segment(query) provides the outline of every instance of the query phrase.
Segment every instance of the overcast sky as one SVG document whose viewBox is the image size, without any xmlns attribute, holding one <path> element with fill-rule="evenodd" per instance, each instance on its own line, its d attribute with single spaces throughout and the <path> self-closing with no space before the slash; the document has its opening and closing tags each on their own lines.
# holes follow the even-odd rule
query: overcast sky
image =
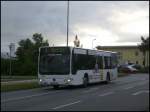
<svg viewBox="0 0 150 112">
<path fill-rule="evenodd" d="M 117 45 L 136 45 L 141 42 L 140 37 L 141 35 L 145 36 L 149 36 L 149 2 L 147 1 L 88 1 L 70 1 L 70 5 L 69 28 L 69 45 L 73 47 L 73 43 L 76 33 L 80 41 L 84 48 L 92 48 L 92 41 L 94 38 L 93 45 L 94 47 L 98 45 L 104 46 Z M 67 1 L 1 1 L 1 51 L 9 51 L 8 46 L 11 42 L 17 44 L 21 39 L 32 38 L 33 33 L 42 33 L 45 39 L 48 39 L 50 46 L 55 45 L 66 45 L 66 38 L 67 16 Z"/>
</svg>

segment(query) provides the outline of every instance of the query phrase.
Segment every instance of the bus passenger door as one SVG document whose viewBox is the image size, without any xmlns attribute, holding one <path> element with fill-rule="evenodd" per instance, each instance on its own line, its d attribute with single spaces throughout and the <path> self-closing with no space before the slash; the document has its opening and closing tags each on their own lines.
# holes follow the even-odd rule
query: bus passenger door
<svg viewBox="0 0 150 112">
<path fill-rule="evenodd" d="M 99 71 L 100 81 L 104 80 L 104 64 L 103 59 L 104 61 L 103 56 L 98 56 L 98 61 L 97 61 L 99 69 Z"/>
</svg>

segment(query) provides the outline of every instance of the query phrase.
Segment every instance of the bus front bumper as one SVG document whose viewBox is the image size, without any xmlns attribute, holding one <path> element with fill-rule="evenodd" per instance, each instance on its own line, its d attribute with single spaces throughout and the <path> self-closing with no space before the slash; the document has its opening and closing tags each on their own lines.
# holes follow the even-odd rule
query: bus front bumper
<svg viewBox="0 0 150 112">
<path fill-rule="evenodd" d="M 62 83 L 54 81 L 50 82 L 51 81 L 45 81 L 40 79 L 39 81 L 39 85 L 44 86 L 51 86 L 58 85 L 67 86 L 72 85 L 71 81 L 69 80 L 68 80 L 64 82 L 60 82 Z"/>
</svg>

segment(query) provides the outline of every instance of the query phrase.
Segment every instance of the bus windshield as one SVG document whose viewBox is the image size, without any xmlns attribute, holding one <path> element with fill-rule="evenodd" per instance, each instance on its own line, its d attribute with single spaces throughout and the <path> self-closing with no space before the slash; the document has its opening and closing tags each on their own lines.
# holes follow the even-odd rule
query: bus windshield
<svg viewBox="0 0 150 112">
<path fill-rule="evenodd" d="M 48 47 L 46 48 L 41 48 L 40 55 L 39 69 L 39 73 L 42 75 L 60 75 L 69 74 L 70 68 L 70 49 L 67 47 Z"/>
</svg>

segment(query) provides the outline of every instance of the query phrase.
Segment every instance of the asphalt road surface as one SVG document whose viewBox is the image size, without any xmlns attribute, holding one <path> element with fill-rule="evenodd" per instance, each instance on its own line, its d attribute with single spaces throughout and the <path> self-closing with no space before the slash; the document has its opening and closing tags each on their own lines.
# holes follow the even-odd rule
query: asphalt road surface
<svg viewBox="0 0 150 112">
<path fill-rule="evenodd" d="M 50 88 L 42 88 L 26 90 L 17 91 L 4 93 L 1 93 L 1 110 L 4 111 L 149 111 L 149 74 L 131 74 L 131 75 L 123 77 L 121 77 L 116 80 L 115 80 L 108 84 L 101 83 L 89 85 L 87 88 L 77 87 L 63 87 L 57 90 Z"/>
</svg>

